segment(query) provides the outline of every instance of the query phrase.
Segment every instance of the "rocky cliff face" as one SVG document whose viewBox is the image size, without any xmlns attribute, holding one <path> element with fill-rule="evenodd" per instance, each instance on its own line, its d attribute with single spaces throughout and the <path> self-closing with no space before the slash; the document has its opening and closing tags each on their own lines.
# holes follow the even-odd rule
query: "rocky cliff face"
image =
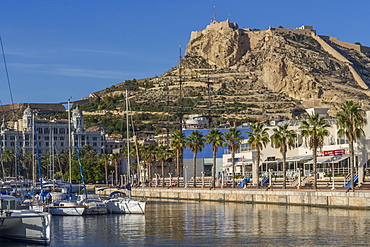
<svg viewBox="0 0 370 247">
<path fill-rule="evenodd" d="M 304 108 L 317 107 L 324 107 L 329 108 L 329 114 L 334 115 L 336 111 L 345 100 L 353 100 L 362 104 L 366 110 L 370 110 L 368 85 L 370 85 L 370 48 L 342 42 L 328 36 L 319 36 L 312 27 L 306 26 L 297 29 L 273 28 L 266 30 L 252 30 L 248 28 L 239 28 L 237 24 L 228 21 L 220 22 L 213 21 L 204 30 L 192 32 L 191 37 L 186 49 L 186 54 L 177 67 L 171 69 L 159 77 L 147 79 L 147 83 L 155 86 L 149 89 L 140 88 L 137 92 L 131 92 L 137 109 L 143 112 L 155 109 L 159 112 L 166 108 L 169 113 L 178 111 L 174 106 L 184 106 L 181 111 L 190 113 L 211 113 L 221 117 L 242 119 L 251 118 L 262 120 L 274 118 L 291 118 L 302 112 Z M 120 92 L 117 86 L 114 93 L 111 88 L 108 94 L 114 95 Z"/>
<path fill-rule="evenodd" d="M 245 29 L 238 29 L 236 24 L 227 22 L 213 22 L 205 30 L 194 32 L 187 47 L 186 56 L 182 62 L 183 75 L 194 75 L 195 70 L 198 78 L 206 77 L 205 73 L 218 73 L 219 82 L 226 82 L 232 96 L 238 94 L 233 88 L 236 81 L 247 89 L 262 87 L 266 89 L 266 93 L 273 92 L 289 97 L 294 101 L 299 102 L 312 99 L 321 99 L 322 104 L 334 109 L 345 100 L 350 99 L 361 102 L 364 106 L 369 107 L 368 97 L 369 91 L 366 84 L 361 85 L 359 80 L 370 85 L 370 60 L 369 55 L 351 49 L 347 49 L 330 42 L 324 43 L 331 47 L 325 47 L 316 40 L 317 35 L 314 30 L 272 28 L 264 31 Z M 337 59 L 338 56 L 344 56 L 341 60 Z"/>
</svg>

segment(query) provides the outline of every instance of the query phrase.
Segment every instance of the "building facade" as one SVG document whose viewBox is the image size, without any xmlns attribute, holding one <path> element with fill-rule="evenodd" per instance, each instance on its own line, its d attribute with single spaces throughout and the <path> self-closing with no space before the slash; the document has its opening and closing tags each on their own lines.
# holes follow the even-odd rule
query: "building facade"
<svg viewBox="0 0 370 247">
<path fill-rule="evenodd" d="M 17 153 L 35 153 L 36 145 L 37 143 L 40 156 L 46 153 L 60 153 L 69 149 L 70 146 L 73 150 L 77 145 L 80 150 L 84 145 L 89 145 L 98 153 L 105 153 L 105 132 L 103 128 L 98 132 L 87 132 L 84 128 L 84 118 L 81 111 L 77 108 L 72 111 L 70 128 L 68 124 L 68 120 L 55 120 L 37 119 L 34 111 L 29 106 L 23 113 L 23 118 L 15 122 L 12 128 L 8 127 L 4 119 L 1 126 L 0 138 L 1 150 L 9 149 Z"/>
</svg>

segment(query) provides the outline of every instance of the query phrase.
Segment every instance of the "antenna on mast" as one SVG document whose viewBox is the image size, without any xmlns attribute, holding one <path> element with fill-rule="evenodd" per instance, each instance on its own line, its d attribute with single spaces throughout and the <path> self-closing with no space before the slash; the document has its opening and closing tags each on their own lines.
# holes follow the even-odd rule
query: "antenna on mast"
<svg viewBox="0 0 370 247">
<path fill-rule="evenodd" d="M 214 12 L 212 14 L 213 16 L 212 21 L 216 21 L 216 6 L 214 6 Z"/>
</svg>

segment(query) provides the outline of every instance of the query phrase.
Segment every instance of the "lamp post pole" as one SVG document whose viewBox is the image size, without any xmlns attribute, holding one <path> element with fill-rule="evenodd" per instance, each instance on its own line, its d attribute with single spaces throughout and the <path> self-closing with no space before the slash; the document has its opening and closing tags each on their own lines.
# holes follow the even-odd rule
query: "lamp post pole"
<svg viewBox="0 0 370 247">
<path fill-rule="evenodd" d="M 332 186 L 331 190 L 335 190 L 335 186 L 334 175 L 334 168 L 333 157 L 332 160 L 332 167 L 331 165 L 332 171 Z"/>
<path fill-rule="evenodd" d="M 187 188 L 187 170 L 188 166 L 184 166 L 183 169 L 184 167 L 184 188 Z"/>
<path fill-rule="evenodd" d="M 297 168 L 298 172 L 298 189 L 301 189 L 301 174 L 302 168 Z"/>
<path fill-rule="evenodd" d="M 204 179 L 205 175 L 205 172 L 201 172 L 202 176 L 202 188 L 206 187 L 205 186 L 205 177 Z"/>
<path fill-rule="evenodd" d="M 111 171 L 112 187 L 113 187 L 114 183 L 114 171 Z"/>
</svg>

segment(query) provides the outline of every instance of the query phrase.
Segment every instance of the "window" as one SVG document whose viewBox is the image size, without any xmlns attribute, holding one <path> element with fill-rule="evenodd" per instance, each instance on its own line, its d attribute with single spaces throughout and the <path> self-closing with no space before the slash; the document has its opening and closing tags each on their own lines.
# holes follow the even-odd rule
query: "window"
<svg viewBox="0 0 370 247">
<path fill-rule="evenodd" d="M 64 146 L 64 144 L 65 143 L 61 142 L 61 146 Z"/>
<path fill-rule="evenodd" d="M 61 136 L 60 139 L 62 141 L 66 140 L 65 139 L 65 137 Z"/>
<path fill-rule="evenodd" d="M 59 130 L 59 134 L 65 134 L 65 129 L 64 128 L 60 128 Z"/>
<path fill-rule="evenodd" d="M 97 141 L 97 137 L 92 137 L 93 141 Z"/>
<path fill-rule="evenodd" d="M 44 139 L 45 140 L 49 140 L 49 136 L 45 136 Z"/>
<path fill-rule="evenodd" d="M 97 143 L 95 142 L 93 142 L 93 147 L 96 147 L 97 145 Z"/>
<path fill-rule="evenodd" d="M 44 132 L 45 134 L 49 134 L 49 128 L 44 128 Z"/>
</svg>

